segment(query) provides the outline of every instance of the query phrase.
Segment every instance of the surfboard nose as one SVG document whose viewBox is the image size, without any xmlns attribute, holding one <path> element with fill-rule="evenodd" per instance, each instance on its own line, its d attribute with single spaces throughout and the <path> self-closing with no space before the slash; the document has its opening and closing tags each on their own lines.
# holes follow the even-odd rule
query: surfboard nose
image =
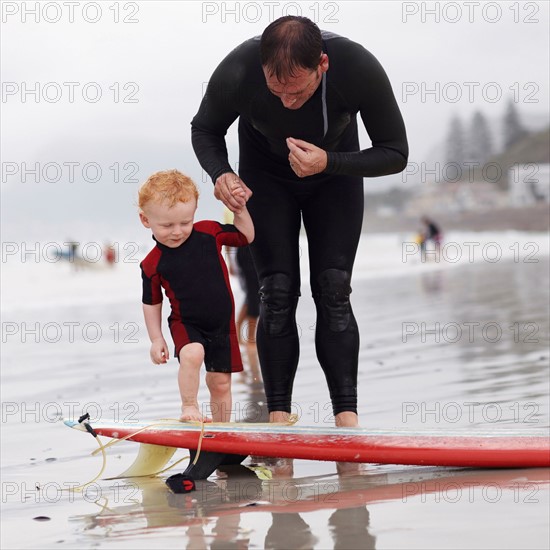
<svg viewBox="0 0 550 550">
<path fill-rule="evenodd" d="M 72 428 L 74 427 L 78 427 L 78 421 L 71 419 L 64 418 L 63 421 L 63 423 L 67 426 Z"/>
</svg>

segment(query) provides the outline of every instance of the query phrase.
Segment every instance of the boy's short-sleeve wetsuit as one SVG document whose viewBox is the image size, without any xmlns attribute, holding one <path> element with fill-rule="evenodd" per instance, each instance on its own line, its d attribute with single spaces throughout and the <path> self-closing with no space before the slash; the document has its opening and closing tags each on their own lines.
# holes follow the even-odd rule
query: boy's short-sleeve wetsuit
<svg viewBox="0 0 550 550">
<path fill-rule="evenodd" d="M 246 237 L 233 225 L 223 225 L 214 221 L 202 221 L 194 224 L 193 230 L 187 240 L 174 249 L 157 242 L 155 247 L 140 264 L 143 284 L 143 304 L 155 305 L 163 301 L 162 287 L 171 304 L 171 312 L 168 321 L 175 347 L 176 358 L 185 344 L 198 341 L 204 346 L 206 370 L 212 372 L 237 372 L 243 370 L 234 320 L 234 302 L 227 269 L 221 251 L 223 245 L 240 247 L 248 244 Z"/>
</svg>

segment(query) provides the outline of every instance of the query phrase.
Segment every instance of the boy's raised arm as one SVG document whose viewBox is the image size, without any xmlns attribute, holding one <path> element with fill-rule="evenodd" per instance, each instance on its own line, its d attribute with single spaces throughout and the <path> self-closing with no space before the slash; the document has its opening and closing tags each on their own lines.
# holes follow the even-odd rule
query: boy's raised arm
<svg viewBox="0 0 550 550">
<path fill-rule="evenodd" d="M 253 242 L 255 234 L 254 230 L 254 226 L 251 217 L 245 205 L 240 212 L 236 212 L 234 218 L 234 224 L 237 229 L 245 236 L 249 244 Z"/>
<path fill-rule="evenodd" d="M 246 238 L 249 245 L 253 242 L 255 235 L 254 226 L 246 205 L 240 209 L 234 212 L 234 219 L 233 224 Z M 239 186 L 235 186 L 232 191 L 232 192 L 235 197 L 239 196 L 246 199 L 246 195 L 243 189 Z"/>
</svg>

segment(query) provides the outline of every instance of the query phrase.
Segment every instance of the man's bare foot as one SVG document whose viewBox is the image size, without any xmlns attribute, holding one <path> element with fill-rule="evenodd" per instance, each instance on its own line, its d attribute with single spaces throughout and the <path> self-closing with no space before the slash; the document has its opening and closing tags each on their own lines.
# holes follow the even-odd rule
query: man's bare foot
<svg viewBox="0 0 550 550">
<path fill-rule="evenodd" d="M 212 419 L 208 417 L 202 415 L 199 410 L 197 406 L 182 406 L 182 413 L 179 420 L 182 422 L 201 422 L 208 423 L 212 422 Z"/>
<path fill-rule="evenodd" d="M 340 413 L 335 416 L 335 423 L 336 427 L 359 427 L 358 422 L 358 415 L 350 411 L 345 411 Z"/>
<path fill-rule="evenodd" d="M 272 423 L 290 423 L 291 419 L 291 413 L 284 411 L 272 411 L 269 415 L 269 422 Z"/>
</svg>

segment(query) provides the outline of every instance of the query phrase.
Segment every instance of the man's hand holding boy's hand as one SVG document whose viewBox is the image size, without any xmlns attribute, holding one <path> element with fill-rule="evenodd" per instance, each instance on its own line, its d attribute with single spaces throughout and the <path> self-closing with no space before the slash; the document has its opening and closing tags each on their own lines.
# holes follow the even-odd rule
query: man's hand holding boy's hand
<svg viewBox="0 0 550 550">
<path fill-rule="evenodd" d="M 214 192 L 215 197 L 223 202 L 226 207 L 233 212 L 238 212 L 245 206 L 247 201 L 253 193 L 240 178 L 239 176 L 231 172 L 228 172 L 221 175 L 216 181 Z M 243 191 L 235 195 L 234 189 L 237 187 Z"/>
<path fill-rule="evenodd" d="M 168 347 L 164 338 L 158 338 L 153 341 L 151 347 L 150 351 L 150 355 L 151 359 L 154 364 L 161 364 L 166 363 L 169 358 L 169 352 Z"/>
</svg>

